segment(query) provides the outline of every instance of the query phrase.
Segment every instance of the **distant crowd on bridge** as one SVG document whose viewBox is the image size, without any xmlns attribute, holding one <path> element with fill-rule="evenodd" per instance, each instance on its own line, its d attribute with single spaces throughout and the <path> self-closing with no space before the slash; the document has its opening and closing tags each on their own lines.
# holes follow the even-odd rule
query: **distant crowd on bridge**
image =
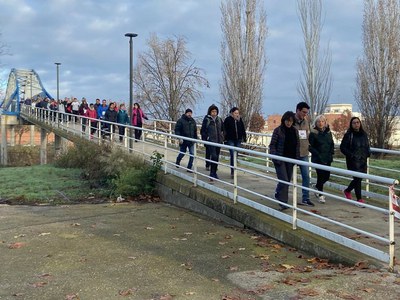
<svg viewBox="0 0 400 300">
<path fill-rule="evenodd" d="M 333 138 L 325 116 L 321 114 L 315 118 L 313 126 L 309 124 L 308 115 L 310 107 L 306 102 L 299 102 L 296 107 L 296 112 L 288 111 L 283 114 L 280 126 L 273 131 L 268 153 L 275 155 L 305 161 L 309 161 L 309 152 L 313 163 L 330 166 L 333 160 L 334 146 Z M 50 111 L 65 113 L 59 115 L 60 121 L 66 121 L 81 122 L 83 132 L 87 131 L 85 127 L 89 124 L 91 139 L 96 132 L 100 128 L 102 136 L 115 132 L 118 126 L 119 139 L 122 143 L 125 133 L 126 126 L 132 124 L 135 128 L 135 142 L 141 139 L 143 122 L 148 119 L 138 103 L 134 103 L 132 112 L 128 113 L 124 103 L 118 104 L 112 101 L 96 99 L 94 103 L 89 104 L 85 98 L 80 99 L 67 97 L 62 100 L 44 98 L 33 101 L 29 99 L 25 100 L 25 105 L 30 105 L 35 108 L 40 108 L 42 113 Z M 230 108 L 230 115 L 223 120 L 219 115 L 219 108 L 213 104 L 208 109 L 201 126 L 200 133 L 202 140 L 214 143 L 213 145 L 207 145 L 205 154 L 206 168 L 210 173 L 210 182 L 219 179 L 217 173 L 219 157 L 221 148 L 215 145 L 224 143 L 231 146 L 240 147 L 246 140 L 246 131 L 238 107 Z M 367 173 L 367 159 L 370 155 L 370 149 L 368 135 L 363 129 L 361 121 L 358 117 L 352 117 L 348 128 L 341 142 L 340 151 L 345 155 L 347 168 L 352 171 Z M 184 138 L 198 139 L 196 122 L 192 117 L 192 111 L 189 107 L 177 122 L 175 128 L 175 134 L 183 137 L 179 142 L 179 152 L 175 164 L 178 169 L 186 152 L 189 151 L 189 161 L 186 169 L 190 173 L 193 166 L 194 156 L 194 142 Z M 294 164 L 277 159 L 273 159 L 274 166 L 279 180 L 275 192 L 275 198 L 280 201 L 281 210 L 287 209 L 289 185 L 284 183 L 292 180 Z M 308 188 L 310 184 L 308 165 L 299 165 L 302 179 L 302 200 L 300 204 L 308 206 L 315 206 L 310 199 Z M 361 205 L 366 202 L 362 199 L 361 188 L 361 178 L 355 176 L 343 193 L 347 199 L 352 200 L 351 191 L 355 191 L 356 200 Z M 330 177 L 330 172 L 316 168 L 317 180 L 314 188 L 323 193 L 323 187 Z M 231 176 L 234 177 L 234 151 L 230 149 L 230 156 Z M 320 203 L 325 203 L 326 199 L 323 194 L 316 193 L 317 198 Z"/>
</svg>

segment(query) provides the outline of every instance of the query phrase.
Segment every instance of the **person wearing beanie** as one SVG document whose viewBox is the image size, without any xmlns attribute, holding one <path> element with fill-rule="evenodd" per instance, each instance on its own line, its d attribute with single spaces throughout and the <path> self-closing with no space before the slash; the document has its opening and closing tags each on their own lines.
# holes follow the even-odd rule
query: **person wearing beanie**
<svg viewBox="0 0 400 300">
<path fill-rule="evenodd" d="M 185 112 L 177 122 L 175 128 L 175 134 L 180 136 L 189 138 L 194 139 L 198 139 L 197 132 L 197 128 L 195 120 L 192 117 L 192 110 L 187 108 Z M 184 139 L 179 139 L 179 153 L 176 159 L 176 167 L 179 168 L 180 163 L 185 154 L 188 149 L 189 151 L 189 161 L 187 167 L 187 172 L 191 172 L 193 164 L 194 158 L 194 142 Z"/>
<path fill-rule="evenodd" d="M 202 140 L 211 142 L 216 143 L 222 144 L 224 140 L 223 124 L 223 120 L 218 115 L 219 111 L 218 107 L 213 104 L 208 108 L 207 114 L 204 118 L 202 124 L 201 130 L 201 134 Z M 212 145 L 206 145 L 206 149 L 208 148 L 209 153 L 210 157 L 210 182 L 213 182 L 213 179 L 219 179 L 217 173 L 217 164 L 219 160 L 220 147 Z M 206 160 L 208 160 L 206 152 Z"/>
</svg>

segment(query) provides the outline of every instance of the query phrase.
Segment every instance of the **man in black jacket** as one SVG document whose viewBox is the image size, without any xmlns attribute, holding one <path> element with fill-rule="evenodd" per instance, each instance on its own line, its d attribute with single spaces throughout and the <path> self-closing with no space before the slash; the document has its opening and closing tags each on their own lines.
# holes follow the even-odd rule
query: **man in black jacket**
<svg viewBox="0 0 400 300">
<path fill-rule="evenodd" d="M 183 114 L 176 124 L 175 130 L 175 134 L 180 136 L 194 139 L 198 139 L 197 132 L 197 128 L 195 120 L 192 117 L 192 109 L 186 109 L 185 114 Z M 192 169 L 194 158 L 194 142 L 182 139 L 180 139 L 179 142 L 180 146 L 179 153 L 176 160 L 176 167 L 178 168 L 183 157 L 188 149 L 190 154 L 189 161 L 187 167 L 187 172 L 191 172 L 190 170 Z"/>
<path fill-rule="evenodd" d="M 118 114 L 116 110 L 115 109 L 115 103 L 113 102 L 111 102 L 107 110 L 106 111 L 104 116 L 104 120 L 108 122 L 117 123 L 117 116 Z M 114 134 L 116 131 L 116 124 L 104 123 L 104 130 L 103 135 L 105 135 Z"/>
<path fill-rule="evenodd" d="M 239 109 L 237 107 L 233 107 L 230 111 L 230 115 L 224 121 L 224 131 L 226 143 L 228 145 L 236 147 L 241 147 L 241 143 L 246 141 L 246 133 L 244 124 L 240 115 Z M 234 165 L 234 150 L 229 149 L 230 155 L 231 177 L 233 179 L 234 171 L 233 167 Z"/>
</svg>

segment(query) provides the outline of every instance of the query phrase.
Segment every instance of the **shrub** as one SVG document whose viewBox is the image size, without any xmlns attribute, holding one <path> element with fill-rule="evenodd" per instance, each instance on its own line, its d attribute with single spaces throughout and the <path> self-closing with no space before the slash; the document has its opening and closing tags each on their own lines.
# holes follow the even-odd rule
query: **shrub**
<svg viewBox="0 0 400 300">
<path fill-rule="evenodd" d="M 107 143 L 99 145 L 86 141 L 80 141 L 70 148 L 64 153 L 60 155 L 55 164 L 57 167 L 70 168 L 78 168 L 82 169 L 82 178 L 89 181 L 92 188 L 102 187 L 106 187 L 110 189 L 112 195 L 135 196 L 142 194 L 154 194 L 156 176 L 162 165 L 162 155 L 155 151 L 151 157 L 152 165 L 151 167 L 140 157 L 136 155 L 127 153 L 126 151 L 118 147 L 113 147 Z"/>
<path fill-rule="evenodd" d="M 156 177 L 158 172 L 161 168 L 162 164 L 162 155 L 155 150 L 150 158 L 152 162 L 152 166 L 150 168 L 147 164 L 143 164 L 140 168 L 133 169 L 131 168 L 124 169 L 117 178 L 113 180 L 113 188 L 114 186 L 113 195 L 132 196 L 137 196 L 141 194 L 154 194 Z"/>
</svg>

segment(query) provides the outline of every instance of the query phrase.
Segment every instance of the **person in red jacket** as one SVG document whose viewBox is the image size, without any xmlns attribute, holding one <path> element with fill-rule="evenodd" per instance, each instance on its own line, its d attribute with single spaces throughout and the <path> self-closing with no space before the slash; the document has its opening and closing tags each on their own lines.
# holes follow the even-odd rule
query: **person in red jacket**
<svg viewBox="0 0 400 300">
<path fill-rule="evenodd" d="M 143 125 L 143 119 L 148 120 L 147 116 L 145 115 L 141 109 L 139 104 L 138 103 L 134 103 L 134 106 L 132 112 L 132 125 L 139 128 L 135 128 L 135 142 L 136 142 L 141 139 L 142 129 L 140 129 Z"/>
<path fill-rule="evenodd" d="M 95 108 L 93 103 L 91 103 L 88 110 L 87 109 L 86 115 L 89 119 L 90 131 L 90 137 L 93 138 L 93 134 L 95 134 L 97 130 L 97 118 L 98 118 L 96 109 Z"/>
</svg>

